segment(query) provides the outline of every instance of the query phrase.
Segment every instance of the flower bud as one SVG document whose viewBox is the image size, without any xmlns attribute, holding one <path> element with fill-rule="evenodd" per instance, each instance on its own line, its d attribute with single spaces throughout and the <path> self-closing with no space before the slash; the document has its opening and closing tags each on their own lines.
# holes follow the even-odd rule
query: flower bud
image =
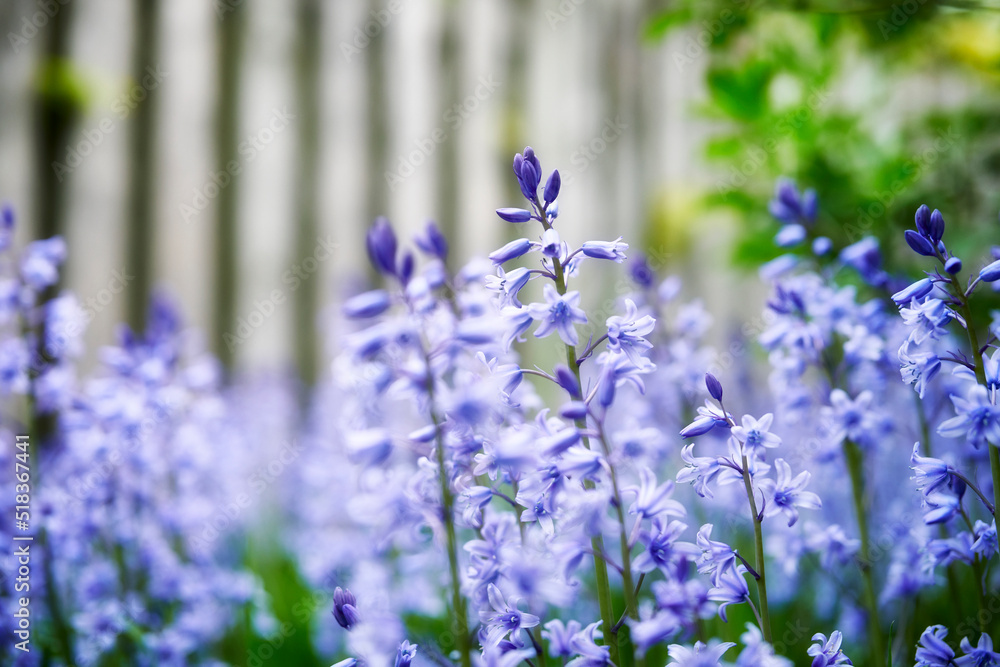
<svg viewBox="0 0 1000 667">
<path fill-rule="evenodd" d="M 370 261 L 377 271 L 385 275 L 395 275 L 396 265 L 397 242 L 395 234 L 388 220 L 383 217 L 378 217 L 372 227 L 368 230 L 366 238 L 366 246 Z"/>
<path fill-rule="evenodd" d="M 554 202 L 558 196 L 561 185 L 561 178 L 558 170 L 554 170 L 550 175 L 546 183 L 543 196 L 546 204 Z"/>
<path fill-rule="evenodd" d="M 921 255 L 934 257 L 935 253 L 934 247 L 927 238 L 912 230 L 906 230 L 904 235 L 906 241 L 913 251 Z"/>
<path fill-rule="evenodd" d="M 511 223 L 521 223 L 529 221 L 531 218 L 531 214 L 528 210 L 517 208 L 501 208 L 496 210 L 497 215 L 504 220 Z"/>
<path fill-rule="evenodd" d="M 721 401 L 723 394 L 723 388 L 719 380 L 711 373 L 705 373 L 705 383 L 710 395 L 717 401 Z"/>
<path fill-rule="evenodd" d="M 950 257 L 946 262 L 944 267 L 947 273 L 954 275 L 961 271 L 962 267 L 962 262 L 960 258 L 956 257 Z"/>
</svg>

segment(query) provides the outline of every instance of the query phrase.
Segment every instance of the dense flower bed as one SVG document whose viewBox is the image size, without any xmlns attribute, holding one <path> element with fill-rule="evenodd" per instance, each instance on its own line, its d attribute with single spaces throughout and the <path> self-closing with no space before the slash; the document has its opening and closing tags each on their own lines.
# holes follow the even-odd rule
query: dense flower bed
<svg viewBox="0 0 1000 667">
<path fill-rule="evenodd" d="M 459 266 L 434 224 L 406 246 L 384 219 L 367 234 L 367 252 L 384 285 L 342 304 L 348 328 L 328 376 L 299 420 L 291 389 L 277 382 L 222 386 L 215 363 L 183 333 L 172 306 L 157 299 L 147 333 L 124 332 L 93 377 L 77 379 L 72 362 L 85 316 L 69 295 L 48 296 L 66 251 L 59 239 L 34 242 L 9 262 L 0 289 L 6 338 L 0 344 L 0 391 L 27 396 L 26 421 L 4 414 L 4 443 L 26 429 L 34 436 L 36 541 L 41 569 L 31 575 L 39 643 L 24 664 L 44 655 L 60 664 L 171 664 L 262 663 L 275 653 L 232 646 L 243 625 L 260 637 L 276 637 L 281 582 L 265 587 L 242 542 L 261 531 L 283 545 L 307 595 L 290 611 L 304 630 L 316 652 L 339 665 L 742 665 L 843 664 L 1000 665 L 990 638 L 998 632 L 996 507 L 1000 504 L 1000 360 L 995 323 L 976 321 L 969 301 L 1000 278 L 1000 259 L 963 278 L 962 261 L 948 253 L 942 213 L 921 206 L 904 241 L 927 261 L 927 275 L 913 284 L 885 270 L 874 238 L 841 248 L 812 232 L 819 204 L 814 193 L 780 182 L 769 210 L 780 224 L 774 243 L 789 251 L 760 269 L 771 294 L 762 313 L 722 352 L 704 342 L 713 320 L 698 301 L 682 303 L 681 285 L 619 239 L 571 245 L 560 235 L 558 170 L 544 179 L 539 159 L 529 147 L 513 163 L 527 208 L 500 208 L 496 214 L 523 234 L 485 258 Z M 626 280 L 609 301 L 573 289 L 579 275 L 601 262 L 620 265 Z M 2 585 L 5 631 L 14 632 L 17 596 L 10 570 Z M 14 479 L 0 479 L 4 510 L 13 516 Z M 6 249 L 13 219 L 7 216 L 1 238 Z M 6 470 L 17 451 L 4 447 Z"/>
</svg>

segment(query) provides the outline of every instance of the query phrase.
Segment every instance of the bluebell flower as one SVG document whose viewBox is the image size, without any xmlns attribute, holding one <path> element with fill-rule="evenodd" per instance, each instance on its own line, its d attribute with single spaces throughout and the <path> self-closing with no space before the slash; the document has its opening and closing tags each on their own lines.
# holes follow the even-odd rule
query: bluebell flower
<svg viewBox="0 0 1000 667">
<path fill-rule="evenodd" d="M 346 630 L 352 629 L 360 621 L 360 617 L 357 607 L 357 600 L 350 590 L 345 590 L 338 586 L 335 588 L 333 597 L 334 603 L 333 615 L 338 624 Z"/>
<path fill-rule="evenodd" d="M 829 253 L 833 248 L 833 244 L 832 240 L 824 236 L 815 238 L 812 244 L 812 252 L 817 256 L 823 256 Z"/>
<path fill-rule="evenodd" d="M 774 198 L 769 201 L 768 206 L 769 211 L 778 220 L 787 225 L 798 223 L 812 224 L 815 220 L 818 208 L 818 201 L 815 190 L 809 188 L 800 195 L 793 180 L 782 178 L 777 181 Z"/>
<path fill-rule="evenodd" d="M 841 648 L 843 638 L 840 630 L 834 630 L 828 639 L 824 633 L 817 633 L 812 636 L 812 644 L 806 653 L 813 658 L 812 667 L 827 667 L 833 665 L 853 665 L 852 661 L 844 654 Z"/>
<path fill-rule="evenodd" d="M 498 293 L 500 297 L 499 301 L 502 308 L 507 306 L 522 307 L 518 294 L 532 276 L 526 267 L 519 267 L 508 272 L 501 267 L 497 267 L 497 276 L 485 276 L 485 285 L 487 290 Z"/>
<path fill-rule="evenodd" d="M 632 641 L 635 645 L 639 655 L 644 655 L 649 648 L 677 635 L 682 629 L 681 620 L 674 614 L 668 611 L 655 611 L 651 605 L 644 605 L 640 610 L 640 617 L 637 621 L 629 620 Z"/>
<path fill-rule="evenodd" d="M 366 430 L 347 433 L 345 447 L 349 459 L 354 463 L 367 467 L 379 466 L 387 460 L 392 451 L 392 442 L 387 432 L 379 427 Z"/>
<path fill-rule="evenodd" d="M 514 649 L 505 651 L 497 647 L 487 647 L 483 650 L 482 657 L 482 667 L 516 667 L 522 664 L 526 660 L 535 656 L 534 650 L 530 648 L 524 649 Z"/>
<path fill-rule="evenodd" d="M 372 290 L 372 291 L 361 293 L 349 299 L 343 304 L 342 311 L 346 317 L 354 319 L 362 319 L 375 317 L 386 311 L 391 306 L 391 301 L 388 293 L 384 290 Z"/>
<path fill-rule="evenodd" d="M 763 456 L 764 448 L 773 448 L 781 445 L 781 438 L 775 434 L 768 432 L 773 422 L 773 413 L 767 413 L 758 420 L 749 415 L 743 415 L 740 425 L 732 427 L 731 432 L 733 436 L 742 443 L 747 454 L 759 457 Z"/>
<path fill-rule="evenodd" d="M 777 246 L 784 248 L 793 247 L 802 243 L 807 237 L 807 231 L 804 226 L 796 223 L 784 225 L 774 237 L 774 241 Z"/>
<path fill-rule="evenodd" d="M 515 340 L 524 340 L 520 337 L 532 324 L 534 320 L 529 309 L 512 305 L 501 308 L 501 315 L 505 318 L 507 325 L 504 335 L 503 345 L 508 351 Z"/>
<path fill-rule="evenodd" d="M 963 531 L 950 538 L 934 539 L 928 541 L 924 547 L 925 570 L 931 572 L 936 568 L 946 568 L 957 562 L 969 565 L 974 561 L 973 542 L 973 536 L 967 531 Z"/>
<path fill-rule="evenodd" d="M 543 290 L 546 303 L 533 303 L 528 306 L 529 311 L 535 320 L 540 320 L 541 324 L 535 332 L 535 337 L 544 338 L 556 330 L 565 344 L 574 346 L 578 344 L 579 339 L 573 323 L 587 323 L 586 313 L 579 307 L 580 295 L 578 291 L 571 291 L 561 296 L 552 284 L 547 283 Z"/>
<path fill-rule="evenodd" d="M 962 269 L 963 264 L 961 259 L 954 256 L 947 259 L 944 266 L 946 272 L 952 275 L 959 273 Z"/>
<path fill-rule="evenodd" d="M 960 644 L 960 648 L 965 655 L 954 662 L 957 667 L 1000 667 L 1000 653 L 993 651 L 993 641 L 986 633 L 982 633 L 977 646 L 973 648 L 968 638 L 963 638 Z"/>
<path fill-rule="evenodd" d="M 636 572 L 645 573 L 659 569 L 665 571 L 671 571 L 680 561 L 697 556 L 701 552 L 696 545 L 687 542 L 679 541 L 680 537 L 687 528 L 687 525 L 676 520 L 668 521 L 657 517 L 653 519 L 651 529 L 640 531 L 639 540 L 646 549 L 633 558 L 632 566 Z"/>
<path fill-rule="evenodd" d="M 558 170 L 553 170 L 547 180 L 543 193 L 543 197 L 544 201 L 547 205 L 555 202 L 559 194 L 561 185 L 561 178 Z"/>
<path fill-rule="evenodd" d="M 21 257 L 21 275 L 24 283 L 36 291 L 40 291 L 56 283 L 59 278 L 59 267 L 64 261 L 66 257 L 66 245 L 62 237 L 56 236 L 48 239 L 33 241 L 26 246 Z"/>
<path fill-rule="evenodd" d="M 912 230 L 905 230 L 904 237 L 907 243 L 913 251 L 923 256 L 935 257 L 935 246 L 930 240 L 918 233 Z"/>
<path fill-rule="evenodd" d="M 674 576 L 686 576 L 686 563 L 679 563 L 678 570 L 673 572 L 665 572 L 667 579 L 654 582 L 650 587 L 658 608 L 673 615 L 679 623 L 689 629 L 693 628 L 699 620 L 706 620 L 714 617 L 716 613 L 716 606 L 709 598 L 709 590 L 699 578 L 692 578 L 682 581 Z"/>
<path fill-rule="evenodd" d="M 746 567 L 741 564 L 736 567 L 728 569 L 717 574 L 713 582 L 713 586 L 709 591 L 708 596 L 710 600 L 722 603 L 717 611 L 723 622 L 728 622 L 726 608 L 733 604 L 741 604 L 749 601 L 749 589 L 744 575 L 747 571 Z"/>
<path fill-rule="evenodd" d="M 769 643 L 765 641 L 759 628 L 751 622 L 746 624 L 747 631 L 740 637 L 744 647 L 737 659 L 734 667 L 792 667 L 792 662 L 786 658 L 775 655 L 774 649 Z"/>
<path fill-rule="evenodd" d="M 425 228 L 424 233 L 415 237 L 414 241 L 418 247 L 426 254 L 444 261 L 447 257 L 449 248 L 447 239 L 434 221 L 427 221 Z"/>
<path fill-rule="evenodd" d="M 963 437 L 976 448 L 987 442 L 1000 446 L 1000 409 L 991 402 L 986 387 L 977 384 L 970 387 L 966 397 L 951 395 L 951 399 L 958 414 L 940 424 L 937 432 L 944 437 Z"/>
<path fill-rule="evenodd" d="M 522 256 L 532 250 L 532 244 L 528 238 L 520 238 L 506 244 L 502 247 L 489 255 L 489 259 L 495 264 L 499 265 Z"/>
<path fill-rule="evenodd" d="M 669 480 L 658 486 L 655 474 L 647 466 L 639 469 L 640 484 L 627 487 L 623 489 L 623 493 L 635 494 L 635 499 L 629 508 L 629 514 L 637 515 L 642 519 L 655 517 L 660 515 L 684 517 L 686 513 L 684 506 L 677 501 L 670 498 L 674 490 L 674 483 Z"/>
<path fill-rule="evenodd" d="M 924 278 L 911 284 L 902 290 L 892 295 L 892 300 L 899 305 L 909 304 L 914 299 L 920 299 L 928 295 L 934 288 L 934 282 L 929 278 Z"/>
<path fill-rule="evenodd" d="M 911 341 L 906 339 L 900 347 L 898 355 L 901 377 L 904 383 L 913 385 L 919 397 L 923 398 L 928 382 L 936 376 L 941 368 L 941 362 L 938 356 L 932 351 L 911 350 Z"/>
<path fill-rule="evenodd" d="M 691 648 L 676 644 L 670 645 L 668 649 L 671 660 L 667 667 L 722 667 L 721 658 L 728 650 L 737 645 L 732 642 L 724 642 L 707 645 L 699 641 Z"/>
<path fill-rule="evenodd" d="M 654 284 L 656 277 L 655 273 L 649 264 L 645 255 L 638 254 L 633 256 L 627 267 L 630 278 L 641 288 L 646 289 L 651 288 Z"/>
<path fill-rule="evenodd" d="M 925 629 L 920 638 L 916 653 L 916 663 L 914 667 L 949 667 L 954 664 L 955 652 L 944 640 L 949 631 L 942 625 L 934 625 Z"/>
<path fill-rule="evenodd" d="M 494 647 L 498 645 L 500 641 L 509 635 L 511 642 L 519 648 L 525 646 L 523 635 L 523 630 L 537 626 L 540 618 L 532 614 L 517 610 L 517 604 L 520 598 L 514 597 L 506 601 L 498 588 L 493 584 L 489 584 L 487 588 L 489 601 L 494 611 L 480 611 L 480 620 L 486 626 L 487 636 L 483 646 Z"/>
<path fill-rule="evenodd" d="M 758 274 L 762 280 L 769 282 L 773 281 L 790 272 L 798 266 L 800 259 L 796 255 L 790 254 L 785 254 L 779 256 L 774 259 L 762 264 L 758 270 Z"/>
<path fill-rule="evenodd" d="M 407 640 L 403 640 L 400 644 L 398 648 L 395 660 L 394 667 L 409 667 L 416 656 L 418 645 L 409 643 Z"/>
<path fill-rule="evenodd" d="M 932 525 L 949 521 L 958 514 L 961 509 L 961 496 L 950 493 L 938 493 L 936 492 L 923 496 L 924 518 L 924 522 L 929 525 Z"/>
<path fill-rule="evenodd" d="M 572 643 L 574 635 L 579 632 L 581 628 L 581 624 L 574 620 L 570 620 L 565 625 L 561 619 L 554 619 L 549 621 L 545 624 L 541 634 L 548 642 L 549 655 L 553 657 L 568 657 L 574 654 L 574 649 Z"/>
<path fill-rule="evenodd" d="M 869 236 L 843 249 L 839 256 L 841 262 L 855 269 L 867 283 L 880 287 L 886 281 L 886 275 L 881 269 L 881 255 L 877 239 Z"/>
<path fill-rule="evenodd" d="M 616 240 L 608 242 L 602 241 L 590 241 L 584 242 L 581 248 L 582 253 L 588 257 L 598 259 L 612 260 L 617 263 L 621 263 L 627 258 L 624 251 L 628 249 L 629 245 L 622 242 L 622 237 L 618 237 Z"/>
<path fill-rule="evenodd" d="M 523 223 L 531 220 L 531 212 L 525 209 L 510 207 L 496 209 L 497 216 L 510 223 Z"/>
<path fill-rule="evenodd" d="M 655 319 L 649 315 L 638 316 L 638 309 L 634 301 L 625 298 L 626 313 L 622 316 L 611 316 L 606 321 L 608 340 L 608 349 L 614 351 L 622 351 L 635 364 L 641 364 L 641 353 L 654 347 L 643 337 L 650 334 L 655 326 Z"/>
<path fill-rule="evenodd" d="M 980 270 L 978 277 L 979 281 L 991 283 L 1000 279 L 1000 260 L 996 260 Z"/>
<path fill-rule="evenodd" d="M 513 169 L 518 181 L 521 191 L 525 198 L 532 202 L 537 201 L 537 190 L 542 173 L 540 163 L 532 148 L 530 147 L 525 147 L 524 151 L 515 155 L 513 165 Z"/>
<path fill-rule="evenodd" d="M 864 390 L 853 401 L 846 392 L 838 388 L 831 391 L 830 396 L 830 406 L 825 412 L 833 419 L 832 430 L 830 436 L 833 443 L 838 444 L 848 439 L 862 445 L 867 444 L 877 424 L 878 416 L 870 407 L 874 397 L 871 391 Z"/>
<path fill-rule="evenodd" d="M 348 658 L 344 659 L 335 663 L 330 667 L 357 667 L 359 663 L 356 658 Z"/>
<path fill-rule="evenodd" d="M 950 484 L 952 477 L 952 468 L 942 460 L 930 457 L 923 457 L 918 454 L 920 442 L 914 444 L 911 456 L 911 468 L 915 474 L 911 479 L 915 479 L 916 487 L 924 496 L 937 491 L 940 487 Z"/>
<path fill-rule="evenodd" d="M 992 523 L 988 525 L 986 523 L 977 520 L 974 526 L 973 534 L 975 541 L 972 546 L 972 549 L 975 554 L 979 555 L 982 560 L 988 562 L 992 557 L 998 553 L 998 537 L 997 533 L 996 520 L 994 519 Z"/>
<path fill-rule="evenodd" d="M 698 457 L 693 454 L 694 444 L 689 444 L 682 448 L 681 456 L 686 466 L 677 473 L 676 479 L 677 483 L 691 483 L 700 497 L 715 497 L 709 486 L 719 475 L 723 471 L 718 457 Z"/>
<path fill-rule="evenodd" d="M 735 551 L 728 544 L 710 539 L 713 525 L 709 523 L 703 525 L 699 530 L 696 537 L 696 544 L 702 553 L 697 559 L 696 563 L 699 573 L 706 574 L 713 574 L 715 580 L 722 573 L 731 568 L 735 568 L 737 556 Z"/>
<path fill-rule="evenodd" d="M 900 313 L 906 325 L 913 328 L 910 334 L 910 339 L 918 345 L 929 339 L 939 339 L 946 334 L 946 326 L 954 319 L 962 321 L 958 315 L 944 304 L 942 300 L 928 297 L 922 302 L 915 300 L 911 301 L 908 307 L 901 308 Z"/>
<path fill-rule="evenodd" d="M 604 667 L 610 664 L 610 648 L 606 645 L 597 645 L 595 640 L 602 637 L 603 633 L 598 628 L 602 623 L 598 621 L 593 623 L 573 634 L 570 644 L 573 653 L 577 656 L 567 663 L 565 667 Z"/>
<path fill-rule="evenodd" d="M 603 408 L 607 408 L 613 403 L 617 387 L 625 383 L 631 384 L 641 395 L 645 390 L 645 385 L 641 376 L 654 370 L 655 366 L 646 359 L 640 357 L 638 365 L 621 352 L 607 350 L 599 356 L 597 361 L 601 368 L 596 397 L 599 403 Z"/>
<path fill-rule="evenodd" d="M 562 241 L 556 229 L 550 228 L 544 231 L 541 237 L 539 245 L 542 253 L 545 257 L 561 260 L 566 254 L 566 246 Z"/>
<path fill-rule="evenodd" d="M 0 252 L 9 248 L 12 244 L 14 233 L 15 215 L 12 207 L 5 203 L 0 210 Z"/>
<path fill-rule="evenodd" d="M 377 271 L 385 275 L 396 275 L 397 239 L 390 223 L 385 217 L 378 217 L 368 231 L 366 237 L 366 246 L 370 261 Z"/>
<path fill-rule="evenodd" d="M 772 516 L 781 513 L 787 518 L 789 528 L 798 520 L 798 508 L 813 509 L 820 509 L 822 505 L 820 498 L 814 493 L 803 490 L 811 478 L 811 473 L 804 470 L 793 478 L 790 467 L 782 458 L 775 460 L 776 480 L 765 478 L 758 482 L 760 490 L 767 502 L 764 512 L 764 516 Z"/>
</svg>

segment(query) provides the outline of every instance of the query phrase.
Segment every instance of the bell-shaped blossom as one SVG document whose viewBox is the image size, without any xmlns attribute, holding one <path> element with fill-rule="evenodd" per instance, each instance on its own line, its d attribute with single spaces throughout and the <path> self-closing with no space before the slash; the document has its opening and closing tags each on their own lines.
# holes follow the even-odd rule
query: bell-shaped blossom
<svg viewBox="0 0 1000 667">
<path fill-rule="evenodd" d="M 965 398 L 955 395 L 951 396 L 957 415 L 941 423 L 937 430 L 939 434 L 946 437 L 965 437 L 970 444 L 977 448 L 987 442 L 1000 446 L 1000 410 L 991 401 L 986 387 L 977 384 L 970 387 Z"/>
<path fill-rule="evenodd" d="M 812 644 L 806 653 L 813 658 L 812 667 L 826 667 L 834 665 L 853 665 L 852 661 L 844 654 L 841 648 L 843 637 L 839 630 L 834 630 L 828 639 L 824 633 L 817 633 L 812 636 Z"/>
<path fill-rule="evenodd" d="M 578 291 L 571 291 L 561 296 L 552 284 L 546 283 L 543 292 L 547 303 L 534 303 L 527 306 L 532 318 L 541 322 L 534 335 L 539 338 L 545 338 L 555 330 L 566 345 L 578 345 L 579 339 L 573 323 L 587 323 L 586 313 L 579 307 L 580 295 Z"/>
<path fill-rule="evenodd" d="M 509 636 L 512 643 L 518 648 L 525 647 L 524 630 L 537 626 L 540 618 L 532 614 L 518 610 L 517 605 L 519 598 L 513 597 L 507 602 L 498 588 L 493 584 L 489 584 L 487 588 L 489 602 L 493 611 L 479 611 L 480 621 L 485 625 L 486 635 L 484 646 L 489 647 L 495 647 L 505 638 Z"/>
<path fill-rule="evenodd" d="M 917 647 L 915 667 L 948 667 L 955 664 L 955 651 L 944 641 L 949 631 L 942 625 L 934 625 L 925 629 L 921 636 Z"/>
<path fill-rule="evenodd" d="M 635 557 L 632 564 L 635 571 L 642 573 L 651 572 L 657 569 L 668 571 L 676 566 L 682 559 L 692 559 L 701 552 L 694 544 L 678 540 L 687 528 L 687 524 L 677 521 L 667 521 L 658 517 L 653 519 L 651 529 L 641 531 L 639 535 L 639 541 L 646 548 Z"/>
<path fill-rule="evenodd" d="M 957 667 L 1000 667 L 1000 653 L 993 651 L 993 641 L 986 633 L 982 633 L 976 647 L 972 646 L 968 638 L 963 638 L 960 644 L 960 648 L 965 655 L 954 662 Z"/>
<path fill-rule="evenodd" d="M 775 462 L 776 479 L 765 478 L 758 481 L 759 488 L 766 500 L 764 516 L 772 516 L 780 513 L 785 515 L 789 528 L 798 520 L 798 508 L 813 509 L 819 509 L 822 505 L 820 498 L 815 493 L 803 491 L 811 478 L 811 473 L 804 470 L 793 478 L 790 467 L 785 460 L 779 458 Z"/>
<path fill-rule="evenodd" d="M 676 644 L 670 645 L 668 649 L 671 660 L 667 667 L 721 667 L 725 664 L 721 662 L 723 655 L 736 644 L 732 642 L 713 643 L 708 645 L 698 640 L 692 648 Z"/>
<path fill-rule="evenodd" d="M 644 337 L 648 335 L 655 329 L 655 319 L 649 314 L 639 317 L 636 303 L 630 299 L 625 299 L 626 313 L 622 316 L 612 316 L 607 319 L 608 350 L 624 352 L 632 362 L 637 365 L 641 363 L 640 355 L 653 347 Z"/>
<path fill-rule="evenodd" d="M 749 589 L 744 575 L 747 571 L 746 566 L 740 565 L 735 568 L 728 569 L 715 578 L 714 585 L 709 591 L 708 596 L 710 600 L 722 603 L 717 612 L 724 622 L 728 622 L 726 608 L 733 604 L 740 604 L 749 601 Z"/>
</svg>

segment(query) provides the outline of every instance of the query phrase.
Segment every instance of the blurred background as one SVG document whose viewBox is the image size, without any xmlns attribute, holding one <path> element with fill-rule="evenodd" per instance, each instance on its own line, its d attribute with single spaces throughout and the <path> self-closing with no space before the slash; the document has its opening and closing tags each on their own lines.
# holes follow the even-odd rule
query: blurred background
<svg viewBox="0 0 1000 667">
<path fill-rule="evenodd" d="M 368 281 L 363 232 L 377 215 L 386 215 L 406 234 L 435 219 L 451 240 L 453 264 L 490 251 L 517 233 L 492 211 L 522 203 L 509 167 L 514 153 L 532 144 L 544 164 L 563 173 L 560 230 L 571 243 L 622 236 L 660 271 L 680 273 L 725 323 L 761 309 L 755 281 L 745 281 L 760 263 L 779 254 L 766 204 L 782 174 L 820 193 L 819 229 L 840 249 L 871 233 L 880 238 L 889 268 L 906 271 L 897 230 L 910 224 L 918 203 L 939 207 L 964 240 L 957 255 L 996 239 L 1000 165 L 1000 15 L 988 3 L 829 1 L 461 0 L 4 0 L 0 13 L 0 196 L 19 216 L 18 243 L 62 233 L 70 246 L 64 286 L 76 292 L 91 317 L 88 349 L 109 341 L 120 320 L 141 328 L 151 288 L 167 289 L 229 368 L 296 367 L 308 382 L 320 372 L 326 306 Z"/>
</svg>

